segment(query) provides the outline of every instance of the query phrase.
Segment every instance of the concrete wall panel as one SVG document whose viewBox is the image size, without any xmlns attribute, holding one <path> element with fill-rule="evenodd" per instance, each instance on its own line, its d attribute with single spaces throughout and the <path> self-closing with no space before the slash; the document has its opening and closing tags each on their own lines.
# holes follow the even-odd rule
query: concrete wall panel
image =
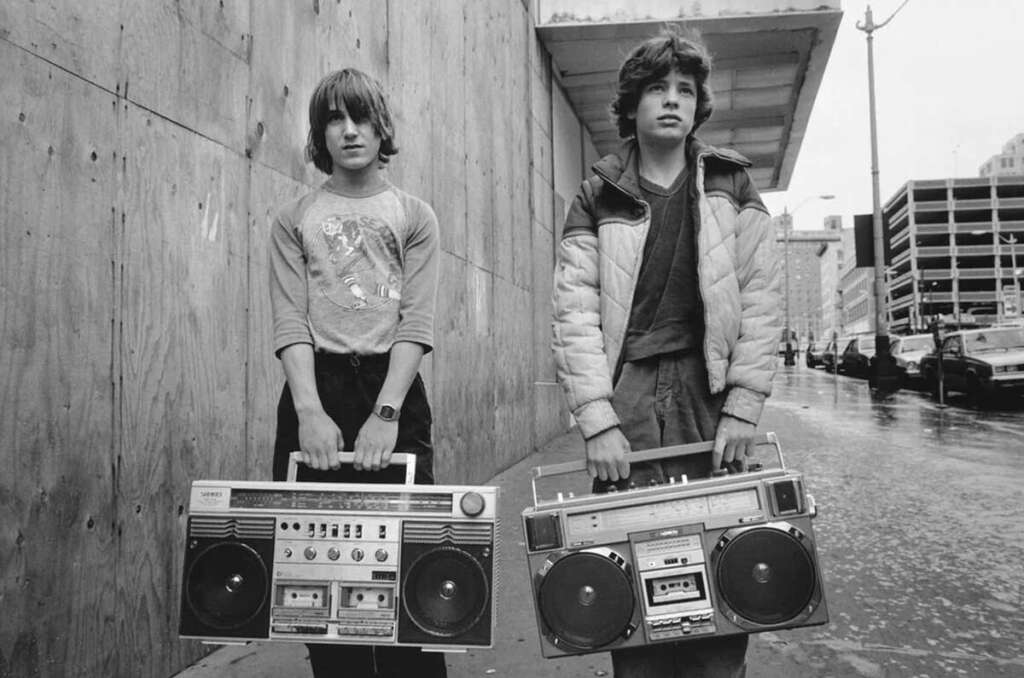
<svg viewBox="0 0 1024 678">
<path fill-rule="evenodd" d="M 114 573 L 109 566 L 117 545 L 114 514 L 113 430 L 115 387 L 110 378 L 115 307 L 112 233 L 117 160 L 116 136 L 119 123 L 115 102 L 108 93 L 0 39 L 0 196 L 0 285 L 4 301 L 0 318 L 0 366 L 2 397 L 0 424 L 5 443 L 0 447 L 0 501 L 5 519 L 0 524 L 0 593 L 5 621 L 0 625 L 0 674 L 15 676 L 69 675 L 75 676 L 115 675 Z"/>
<path fill-rule="evenodd" d="M 123 4 L 120 22 L 123 27 L 121 53 L 132 55 L 129 59 L 121 59 L 120 94 L 143 108 L 154 111 L 202 136 L 212 139 L 241 153 L 245 144 L 246 97 L 249 86 L 248 49 L 248 8 L 240 3 L 228 3 L 229 10 L 198 4 L 184 5 L 174 0 L 139 0 Z"/>
<path fill-rule="evenodd" d="M 231 478 L 244 476 L 246 359 L 248 259 L 246 210 L 248 163 L 244 157 L 130 104 L 124 104 L 126 162 L 123 167 L 122 278 L 118 298 L 123 310 L 120 346 L 122 381 L 122 440 L 118 456 L 118 527 L 122 544 L 117 564 L 119 663 L 126 674 L 162 676 L 189 659 L 194 651 L 175 641 L 185 513 L 190 480 L 198 478 Z"/>
<path fill-rule="evenodd" d="M 466 94 L 465 107 L 466 167 L 465 171 L 467 227 L 467 260 L 487 271 L 495 271 L 493 212 L 494 192 L 497 188 L 494 182 L 494 159 L 492 155 L 493 132 L 491 115 L 492 101 L 505 101 L 502 90 L 497 86 L 494 41 L 500 30 L 494 19 L 493 2 L 467 3 L 465 8 L 464 41 L 464 54 Z"/>
<path fill-rule="evenodd" d="M 0 34 L 3 40 L 22 49 L 112 93 L 118 88 L 121 67 L 120 46 L 123 31 L 120 20 L 120 3 L 97 2 L 83 3 L 72 0 L 51 0 L 47 2 L 34 2 L 30 0 L 13 0 L 0 4 Z"/>
<path fill-rule="evenodd" d="M 273 355 L 272 324 L 269 295 L 268 256 L 268 241 L 272 221 L 281 205 L 308 192 L 310 188 L 285 175 L 257 163 L 251 163 L 250 182 L 248 244 L 249 258 L 248 277 L 247 406 L 246 421 L 247 449 L 245 467 L 235 470 L 235 476 L 261 480 L 271 477 L 271 464 L 276 423 L 276 408 L 285 379 L 279 360 Z"/>
<path fill-rule="evenodd" d="M 532 326 L 522 320 L 529 317 L 533 300 L 529 291 L 515 286 L 506 281 L 498 280 L 495 284 L 494 297 L 495 301 L 493 378 L 494 402 L 493 462 L 498 469 L 510 466 L 523 456 L 521 448 L 523 442 L 531 439 L 533 433 L 534 407 L 532 365 L 535 353 L 532 338 Z"/>
</svg>

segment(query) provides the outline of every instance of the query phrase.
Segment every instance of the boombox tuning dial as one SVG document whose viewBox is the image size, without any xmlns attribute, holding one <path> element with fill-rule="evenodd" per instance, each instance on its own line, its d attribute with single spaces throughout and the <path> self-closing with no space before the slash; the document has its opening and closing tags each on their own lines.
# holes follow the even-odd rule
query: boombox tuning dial
<svg viewBox="0 0 1024 678">
<path fill-rule="evenodd" d="M 467 492 L 460 500 L 460 507 L 463 513 L 470 517 L 475 517 L 481 514 L 485 507 L 486 503 L 482 495 L 476 492 Z"/>
</svg>

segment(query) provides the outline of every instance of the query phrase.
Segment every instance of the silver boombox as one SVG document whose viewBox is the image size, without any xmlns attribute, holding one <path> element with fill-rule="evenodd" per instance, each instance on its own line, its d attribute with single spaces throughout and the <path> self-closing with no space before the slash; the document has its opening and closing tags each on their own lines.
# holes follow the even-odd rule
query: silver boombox
<svg viewBox="0 0 1024 678">
<path fill-rule="evenodd" d="M 774 447 L 780 466 L 688 482 L 683 478 L 665 484 L 605 494 L 539 499 L 536 485 L 540 478 L 584 471 L 584 461 L 533 468 L 534 506 L 521 513 L 542 652 L 545 658 L 641 646 L 649 644 L 823 624 L 829 621 L 811 522 L 817 511 L 800 473 L 785 469 L 776 435 L 769 433 L 757 443 Z M 630 463 L 709 452 L 711 442 L 630 453 Z"/>
<path fill-rule="evenodd" d="M 257 640 L 414 646 L 439 652 L 493 646 L 494 557 L 498 491 L 496 487 L 413 485 L 415 455 L 395 454 L 392 462 L 405 465 L 405 484 L 295 482 L 298 453 L 292 453 L 288 482 L 198 480 L 192 483 L 182 582 L 180 636 L 218 643 L 236 643 Z M 352 453 L 341 454 L 342 462 L 351 462 Z"/>
</svg>

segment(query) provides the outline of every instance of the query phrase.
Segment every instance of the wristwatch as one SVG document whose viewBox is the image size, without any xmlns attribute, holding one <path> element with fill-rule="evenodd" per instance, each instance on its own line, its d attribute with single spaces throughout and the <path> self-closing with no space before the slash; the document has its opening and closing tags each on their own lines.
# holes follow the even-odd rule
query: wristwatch
<svg viewBox="0 0 1024 678">
<path fill-rule="evenodd" d="M 382 420 L 388 422 L 393 422 L 398 421 L 400 414 L 400 410 L 389 404 L 382 404 L 375 407 L 373 413 Z"/>
</svg>

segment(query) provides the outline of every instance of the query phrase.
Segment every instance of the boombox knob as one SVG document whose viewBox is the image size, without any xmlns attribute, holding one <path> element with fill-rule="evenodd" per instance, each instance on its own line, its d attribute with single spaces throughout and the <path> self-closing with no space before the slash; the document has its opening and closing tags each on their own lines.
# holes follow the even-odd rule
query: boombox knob
<svg viewBox="0 0 1024 678">
<path fill-rule="evenodd" d="M 385 562 L 388 558 L 388 552 L 383 548 L 379 548 L 375 553 L 375 557 L 378 562 Z"/>
<path fill-rule="evenodd" d="M 362 549 L 357 547 L 352 549 L 351 556 L 355 562 L 359 562 L 363 560 L 365 554 Z"/>
<path fill-rule="evenodd" d="M 485 507 L 486 503 L 482 495 L 476 492 L 466 492 L 460 500 L 460 507 L 463 513 L 470 517 L 475 517 L 481 514 Z"/>
<path fill-rule="evenodd" d="M 339 549 L 335 547 L 331 547 L 326 554 L 331 561 L 335 561 L 339 559 L 341 554 Z"/>
<path fill-rule="evenodd" d="M 310 546 L 304 550 L 304 555 L 307 560 L 311 560 L 315 559 L 318 551 L 314 547 Z"/>
</svg>

